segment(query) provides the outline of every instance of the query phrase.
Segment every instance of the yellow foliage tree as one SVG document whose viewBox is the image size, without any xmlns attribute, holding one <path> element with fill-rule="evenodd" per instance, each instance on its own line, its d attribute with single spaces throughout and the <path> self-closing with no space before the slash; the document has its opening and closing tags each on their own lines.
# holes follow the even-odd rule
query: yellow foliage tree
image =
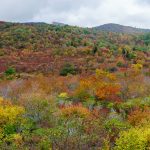
<svg viewBox="0 0 150 150">
<path fill-rule="evenodd" d="M 13 124 L 17 122 L 19 120 L 20 120 L 22 115 L 25 111 L 23 107 L 17 106 L 12 105 L 9 101 L 5 100 L 2 98 L 0 98 L 0 125 L 2 126 L 6 124 Z"/>
<path fill-rule="evenodd" d="M 24 123 L 26 119 L 23 116 L 23 115 L 25 112 L 24 108 L 19 106 L 14 106 L 16 105 L 11 104 L 11 102 L 7 100 L 4 100 L 1 96 L 0 99 L 0 143 L 13 143 L 17 146 L 22 143 L 22 138 L 20 134 L 18 133 L 17 132 L 17 128 L 18 128 Z"/>
</svg>

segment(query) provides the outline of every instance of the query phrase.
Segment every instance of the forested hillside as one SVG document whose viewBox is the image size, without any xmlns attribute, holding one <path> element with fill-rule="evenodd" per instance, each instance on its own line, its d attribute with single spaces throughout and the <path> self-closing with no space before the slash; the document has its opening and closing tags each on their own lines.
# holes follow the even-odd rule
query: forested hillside
<svg viewBox="0 0 150 150">
<path fill-rule="evenodd" d="M 100 31 L 94 28 L 83 28 L 56 23 L 51 25 L 44 23 L 18 23 L 0 22 L 0 149 L 8 150 L 12 149 L 21 150 L 100 150 L 146 150 L 150 149 L 150 33 L 135 33 L 128 32 L 124 33 Z"/>
<path fill-rule="evenodd" d="M 143 61 L 143 66 L 149 66 L 149 53 L 150 34 L 142 35 L 130 34 L 107 32 L 100 32 L 93 29 L 83 28 L 68 26 L 51 25 L 43 23 L 32 23 L 20 24 L 0 22 L 0 45 L 1 65 L 0 72 L 2 72 L 11 65 L 13 67 L 19 72 L 36 72 L 38 71 L 46 73 L 59 73 L 60 70 L 65 64 L 67 62 L 74 66 L 77 73 L 86 72 L 90 72 L 98 68 L 102 68 L 106 70 L 112 70 L 116 71 L 120 69 L 117 65 L 117 63 L 122 63 L 122 68 L 126 68 L 132 64 L 138 63 L 138 61 Z"/>
<path fill-rule="evenodd" d="M 134 27 L 120 25 L 118 24 L 109 23 L 111 24 L 106 24 L 96 27 L 93 28 L 100 31 L 114 32 L 121 33 L 134 34 L 137 33 L 135 34 L 145 33 L 149 33 L 150 31 L 150 29 L 142 29 Z"/>
</svg>

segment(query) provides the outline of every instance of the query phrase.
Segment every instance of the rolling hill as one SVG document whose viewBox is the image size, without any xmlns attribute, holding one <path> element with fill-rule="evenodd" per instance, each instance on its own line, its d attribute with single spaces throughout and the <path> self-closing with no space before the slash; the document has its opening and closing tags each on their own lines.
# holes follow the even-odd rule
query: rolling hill
<svg viewBox="0 0 150 150">
<path fill-rule="evenodd" d="M 135 33 L 145 33 L 150 32 L 150 29 L 145 29 L 137 28 L 129 26 L 119 25 L 120 24 L 108 23 L 110 24 L 106 24 L 95 27 L 92 29 L 95 29 L 99 31 L 115 32 L 120 33 L 130 33 L 128 34 Z"/>
</svg>

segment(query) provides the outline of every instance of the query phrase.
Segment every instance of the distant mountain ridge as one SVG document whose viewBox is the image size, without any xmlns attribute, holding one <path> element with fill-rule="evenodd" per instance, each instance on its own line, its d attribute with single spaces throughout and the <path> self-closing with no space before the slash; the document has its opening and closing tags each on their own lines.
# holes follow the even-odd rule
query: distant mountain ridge
<svg viewBox="0 0 150 150">
<path fill-rule="evenodd" d="M 89 28 L 87 29 L 92 29 L 97 31 L 112 32 L 120 33 L 133 34 L 148 33 L 150 33 L 150 29 L 136 28 L 137 27 L 126 26 L 118 24 L 113 23 L 110 23 L 106 24 L 94 27 Z M 32 25 L 52 25 L 62 27 L 67 26 L 71 26 L 71 25 L 63 23 L 57 22 L 53 22 L 49 24 L 44 22 L 23 22 L 25 23 L 17 22 L 10 22 L 0 21 L 0 25 L 8 23 L 9 24 L 17 24 Z"/>
<path fill-rule="evenodd" d="M 99 31 L 113 32 L 120 33 L 125 33 L 129 34 L 138 33 L 136 34 L 140 33 L 138 34 L 142 33 L 146 33 L 150 32 L 150 29 L 145 29 L 139 28 L 128 26 L 126 26 L 118 24 L 113 23 L 110 23 L 102 25 L 96 27 L 92 27 L 92 29 Z M 62 26 L 62 27 L 66 25 L 68 25 L 63 23 L 58 22 L 54 22 L 51 24 L 58 26 Z"/>
<path fill-rule="evenodd" d="M 145 33 L 150 32 L 150 29 L 135 28 L 135 27 L 120 25 L 121 24 L 108 23 L 110 24 L 106 24 L 95 27 L 92 28 L 99 31 L 113 32 L 122 33 Z"/>
<path fill-rule="evenodd" d="M 52 22 L 52 25 L 62 26 L 66 26 L 67 24 L 62 23 L 58 22 Z"/>
</svg>

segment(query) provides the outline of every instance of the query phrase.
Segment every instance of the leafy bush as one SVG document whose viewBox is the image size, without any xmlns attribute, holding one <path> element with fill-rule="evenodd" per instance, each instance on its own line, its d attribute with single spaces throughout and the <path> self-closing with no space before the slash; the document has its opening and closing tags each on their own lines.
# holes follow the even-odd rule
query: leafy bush
<svg viewBox="0 0 150 150">
<path fill-rule="evenodd" d="M 130 60 L 136 58 L 136 55 L 133 53 L 129 53 L 125 56 Z"/>
<path fill-rule="evenodd" d="M 131 130 L 121 132 L 119 137 L 116 141 L 116 143 L 115 150 L 145 150 L 150 148 L 150 145 L 148 145 L 150 141 L 149 142 L 150 134 L 150 128 L 134 128 L 130 129 Z"/>
<path fill-rule="evenodd" d="M 117 64 L 118 67 L 124 67 L 124 66 L 123 62 L 119 61 Z"/>
<path fill-rule="evenodd" d="M 13 68 L 9 67 L 5 72 L 6 77 L 7 76 L 16 74 L 16 70 Z"/>
<path fill-rule="evenodd" d="M 16 106 L 12 104 L 8 101 L 0 97 L 0 149 L 6 149 L 3 147 L 11 145 L 11 149 L 13 149 L 12 144 L 16 145 L 20 143 L 19 141 L 21 140 L 21 136 L 19 136 L 19 133 L 22 126 L 26 121 L 26 120 L 23 116 L 25 112 L 24 108 L 22 107 Z"/>
<path fill-rule="evenodd" d="M 150 122 L 150 108 L 145 108 L 144 110 L 140 109 L 135 110 L 131 112 L 128 116 L 128 121 L 131 125 L 136 126 L 142 126 L 146 124 L 149 124 Z"/>
<path fill-rule="evenodd" d="M 70 64 L 69 65 L 68 63 L 64 65 L 61 70 L 60 73 L 61 76 L 67 76 L 68 74 L 72 74 L 73 75 L 77 74 L 77 70 L 74 65 Z"/>
</svg>

